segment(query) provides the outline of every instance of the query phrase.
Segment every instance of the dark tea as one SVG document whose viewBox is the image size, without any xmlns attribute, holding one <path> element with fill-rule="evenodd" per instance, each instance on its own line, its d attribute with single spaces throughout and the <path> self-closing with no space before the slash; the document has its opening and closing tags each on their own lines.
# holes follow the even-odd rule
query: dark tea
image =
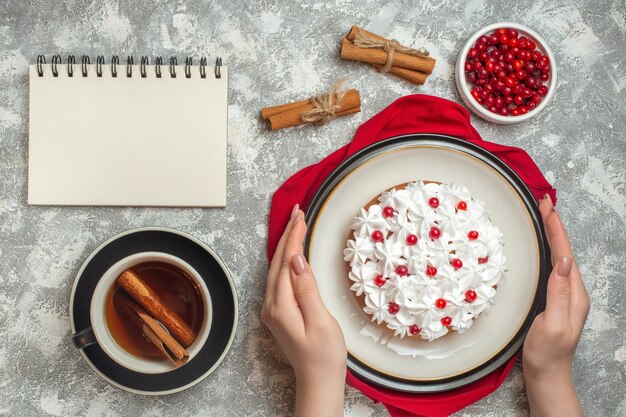
<svg viewBox="0 0 626 417">
<path fill-rule="evenodd" d="M 155 261 L 141 263 L 131 268 L 159 297 L 163 303 L 188 324 L 197 334 L 202 324 L 204 313 L 204 305 L 200 291 L 193 279 L 185 271 L 174 265 L 164 262 Z M 144 334 L 140 323 L 135 319 L 129 318 L 114 301 L 115 292 L 125 292 L 117 284 L 108 292 L 105 307 L 105 318 L 107 326 L 112 337 L 123 350 L 139 358 L 158 361 L 164 360 L 164 356 L 154 344 L 150 342 Z"/>
</svg>

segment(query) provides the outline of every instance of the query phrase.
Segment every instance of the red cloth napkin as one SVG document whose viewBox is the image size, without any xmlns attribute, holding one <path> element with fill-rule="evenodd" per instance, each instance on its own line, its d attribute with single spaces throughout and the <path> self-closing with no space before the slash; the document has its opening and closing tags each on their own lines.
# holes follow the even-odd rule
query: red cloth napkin
<svg viewBox="0 0 626 417">
<path fill-rule="evenodd" d="M 288 220 L 292 207 L 298 202 L 304 211 L 316 191 L 329 174 L 345 159 L 356 152 L 378 141 L 400 135 L 420 133 L 442 134 L 457 137 L 482 147 L 497 156 L 516 172 L 529 188 L 537 200 L 541 199 L 547 192 L 556 203 L 556 190 L 548 183 L 535 163 L 524 150 L 484 141 L 470 123 L 469 113 L 460 105 L 442 98 L 418 94 L 400 98 L 366 122 L 358 129 L 351 143 L 334 152 L 318 163 L 303 169 L 292 176 L 274 193 L 270 214 L 268 240 L 268 255 L 271 259 Z M 348 372 L 347 383 L 357 389 L 376 402 L 384 403 L 392 417 L 445 417 L 490 394 L 502 383 L 516 360 L 517 354 L 507 363 L 482 379 L 461 388 L 446 392 L 433 394 L 408 394 L 368 384 Z"/>
</svg>

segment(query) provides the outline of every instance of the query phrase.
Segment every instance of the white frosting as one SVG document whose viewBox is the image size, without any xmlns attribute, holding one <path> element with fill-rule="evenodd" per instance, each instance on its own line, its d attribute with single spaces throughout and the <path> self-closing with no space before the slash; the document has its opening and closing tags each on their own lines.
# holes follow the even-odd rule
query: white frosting
<svg viewBox="0 0 626 417">
<path fill-rule="evenodd" d="M 495 286 L 502 284 L 506 270 L 506 258 L 503 253 L 503 235 L 488 217 L 484 202 L 472 198 L 466 187 L 453 184 L 425 183 L 419 181 L 410 183 L 404 188 L 385 191 L 378 198 L 379 203 L 360 210 L 360 214 L 352 219 L 353 239 L 348 240 L 343 259 L 350 264 L 349 278 L 353 283 L 350 289 L 365 300 L 364 311 L 379 324 L 384 323 L 400 338 L 414 336 L 415 326 L 419 327 L 419 337 L 431 341 L 443 336 L 452 330 L 462 333 L 471 327 L 475 318 L 489 310 L 496 292 Z M 401 265 L 408 267 L 408 274 L 401 276 L 395 270 Z M 382 232 L 383 240 L 375 242 L 371 235 L 375 231 Z M 390 206 L 394 211 L 393 216 L 386 218 L 382 210 Z M 441 235 L 434 240 L 430 237 L 431 228 L 437 228 Z M 472 302 L 466 299 L 467 290 L 474 291 L 476 297 Z M 411 235 L 417 236 L 417 243 L 410 245 L 406 240 Z M 382 275 L 386 282 L 379 287 L 376 280 L 377 275 Z M 431 277 L 426 272 L 428 267 L 436 269 L 436 274 Z M 432 207 L 429 201 L 435 197 L 438 201 L 438 207 Z M 460 202 L 467 204 L 466 210 L 457 209 Z M 399 310 L 394 315 L 390 311 L 390 306 Z M 455 268 L 455 264 L 459 259 L 463 266 Z M 450 325 L 443 325 L 449 319 Z M 445 301 L 443 308 L 440 298 Z"/>
</svg>

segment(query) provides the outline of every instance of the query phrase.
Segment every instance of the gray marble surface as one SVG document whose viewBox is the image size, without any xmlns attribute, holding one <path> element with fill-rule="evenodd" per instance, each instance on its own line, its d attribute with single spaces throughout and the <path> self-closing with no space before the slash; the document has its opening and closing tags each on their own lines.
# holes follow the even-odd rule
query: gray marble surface
<svg viewBox="0 0 626 417">
<path fill-rule="evenodd" d="M 560 80 L 555 97 L 542 114 L 523 124 L 506 127 L 471 119 L 484 139 L 525 148 L 559 190 L 559 210 L 567 226 L 593 305 L 575 359 L 575 382 L 587 416 L 626 416 L 626 308 L 624 282 L 626 199 L 626 70 L 626 5 L 620 0 L 523 1 L 441 0 L 360 2 L 355 0 L 233 1 L 88 1 L 7 0 L 0 2 L 0 326 L 0 415 L 100 416 L 104 415 L 267 416 L 289 415 L 294 397 L 294 379 L 287 363 L 259 318 L 266 271 L 265 248 L 270 195 L 287 177 L 349 141 L 358 126 L 400 96 L 420 92 L 460 101 L 452 79 L 456 53 L 471 33 L 488 23 L 511 20 L 531 26 L 547 39 L 557 57 Z M 41 53 L 79 54 L 162 55 L 221 56 L 230 67 L 228 205 L 225 209 L 201 209 L 32 207 L 26 206 L 28 106 L 27 66 Z M 97 377 L 69 343 L 68 301 L 72 280 L 80 264 L 99 243 L 121 230 L 146 225 L 168 226 L 191 233 L 215 248 L 232 270 L 240 299 L 241 321 L 232 350 L 216 372 L 200 384 L 180 394 L 147 399 L 116 389 Z M 352 24 L 427 48 L 438 61 L 435 72 L 423 88 L 381 75 L 363 64 L 340 61 L 337 54 L 339 40 Z M 345 74 L 362 95 L 362 112 L 321 127 L 303 127 L 270 133 L 258 119 L 259 108 L 321 92 Z M 457 414 L 461 416 L 529 415 L 519 363 L 498 391 Z M 354 390 L 347 389 L 345 413 L 349 417 L 383 416 L 387 412 Z"/>
</svg>

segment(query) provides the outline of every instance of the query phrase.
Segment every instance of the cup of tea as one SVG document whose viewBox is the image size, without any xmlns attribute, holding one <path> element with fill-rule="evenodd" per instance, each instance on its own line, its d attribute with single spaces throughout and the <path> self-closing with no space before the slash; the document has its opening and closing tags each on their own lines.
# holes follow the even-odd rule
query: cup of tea
<svg viewBox="0 0 626 417">
<path fill-rule="evenodd" d="M 146 374 L 155 374 L 167 372 L 190 362 L 206 342 L 211 328 L 212 312 L 211 297 L 204 281 L 195 269 L 182 259 L 170 254 L 159 252 L 141 252 L 125 257 L 114 264 L 103 274 L 94 290 L 90 305 L 91 326 L 73 335 L 72 340 L 80 350 L 96 343 L 113 360 L 126 369 Z M 177 362 L 176 352 L 179 347 L 184 350 L 184 357 Z"/>
</svg>

